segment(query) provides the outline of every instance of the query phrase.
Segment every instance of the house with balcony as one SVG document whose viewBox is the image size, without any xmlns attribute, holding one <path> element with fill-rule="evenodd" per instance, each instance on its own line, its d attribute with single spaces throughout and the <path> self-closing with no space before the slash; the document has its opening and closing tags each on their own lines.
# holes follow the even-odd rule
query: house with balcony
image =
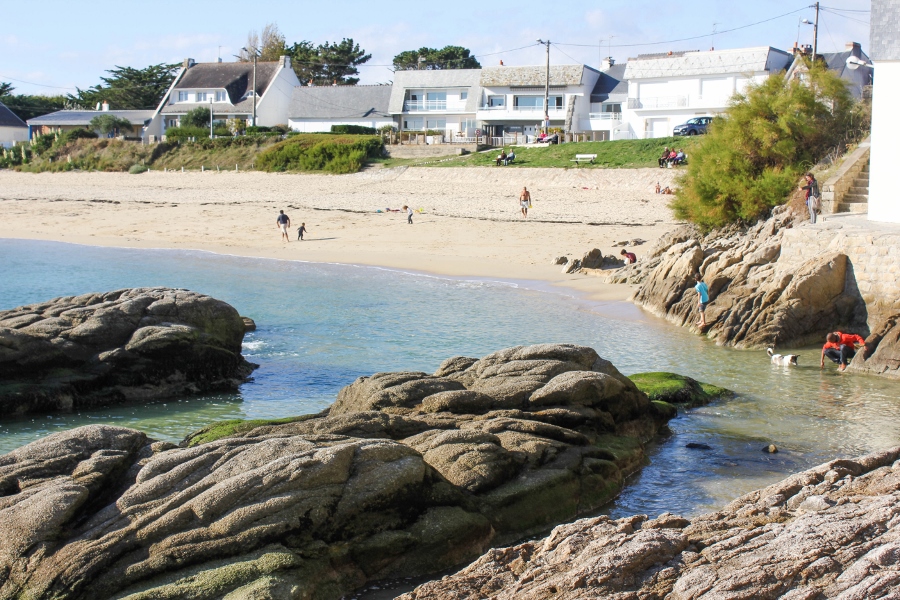
<svg viewBox="0 0 900 600">
<path fill-rule="evenodd" d="M 547 72 L 544 66 L 500 66 L 482 68 L 480 78 L 480 98 L 476 117 L 487 135 L 498 137 L 527 136 L 535 135 L 540 129 L 544 116 L 545 87 L 547 80 Z M 590 131 L 591 95 L 601 75 L 599 71 L 585 65 L 555 65 L 550 67 L 548 114 L 551 127 L 559 127 L 575 133 Z"/>
<path fill-rule="evenodd" d="M 188 112 L 199 107 L 209 108 L 212 112 L 214 121 L 225 121 L 229 119 L 245 119 L 249 125 L 253 117 L 255 101 L 256 124 L 260 126 L 286 125 L 293 89 L 301 84 L 291 66 L 291 57 L 283 56 L 278 61 L 253 63 L 249 62 L 233 62 L 197 63 L 188 58 L 161 102 L 150 131 L 150 135 L 164 135 L 167 128 L 179 126 L 181 118 Z"/>
<path fill-rule="evenodd" d="M 623 108 L 623 126 L 615 139 L 630 137 L 650 138 L 671 136 L 674 127 L 695 116 L 714 116 L 725 111 L 733 94 L 743 92 L 750 83 L 760 83 L 773 74 L 783 75 L 793 60 L 793 54 L 767 46 L 725 50 L 675 52 L 643 55 L 628 60 L 623 77 L 628 83 L 626 104 Z"/>
<path fill-rule="evenodd" d="M 385 126 L 396 126 L 394 118 L 388 110 L 392 87 L 388 85 L 338 85 L 336 86 L 299 86 L 294 89 L 288 116 L 288 126 L 295 131 L 304 132 L 330 132 L 333 125 L 354 125 L 379 129 Z"/>
<path fill-rule="evenodd" d="M 624 78 L 625 64 L 617 65 L 611 57 L 604 59 L 599 76 L 590 97 L 590 109 L 588 123 L 581 123 L 581 128 L 592 132 L 592 140 L 597 141 L 615 140 L 623 127 L 623 107 L 627 106 L 628 92 L 628 82 Z"/>
<path fill-rule="evenodd" d="M 474 137 L 478 126 L 476 122 L 476 110 L 480 97 L 479 81 L 481 69 L 448 69 L 444 70 L 401 70 L 395 72 L 389 103 L 389 113 L 395 117 L 401 131 L 442 132 L 446 140 Z"/>
</svg>

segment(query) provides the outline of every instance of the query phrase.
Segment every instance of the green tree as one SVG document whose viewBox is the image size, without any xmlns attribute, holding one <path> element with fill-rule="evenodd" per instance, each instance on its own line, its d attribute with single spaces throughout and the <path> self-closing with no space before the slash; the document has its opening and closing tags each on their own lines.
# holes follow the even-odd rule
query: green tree
<svg viewBox="0 0 900 600">
<path fill-rule="evenodd" d="M 268 62 L 276 61 L 281 56 L 286 55 L 286 42 L 276 23 L 267 23 L 260 34 L 253 30 L 249 32 L 246 43 L 239 56 L 239 61 L 246 62 L 252 61 L 254 48 L 259 52 L 259 61 Z"/>
<path fill-rule="evenodd" d="M 0 82 L 0 98 L 11 95 L 15 88 L 11 83 L 5 82 Z"/>
<path fill-rule="evenodd" d="M 357 67 L 371 60 L 371 54 L 366 53 L 352 38 L 345 38 L 340 42 L 332 43 L 328 42 L 315 46 L 309 41 L 303 41 L 294 44 L 286 50 L 287 55 L 291 56 L 294 70 L 300 80 L 306 85 L 311 81 L 315 85 L 330 85 L 334 83 L 341 85 L 356 85 L 360 78 L 354 77 L 360 73 Z"/>
<path fill-rule="evenodd" d="M 203 107 L 198 107 L 189 111 L 180 119 L 180 127 L 204 127 L 208 128 L 210 126 L 211 112 L 209 108 Z"/>
<path fill-rule="evenodd" d="M 98 103 L 107 101 L 113 109 L 155 109 L 170 86 L 180 65 L 160 63 L 141 69 L 117 66 L 113 69 L 106 71 L 110 76 L 100 78 L 103 83 L 83 90 L 76 87 L 77 94 L 67 96 L 70 101 L 92 109 Z"/>
<path fill-rule="evenodd" d="M 688 167 L 672 205 L 677 218 L 689 220 L 706 229 L 737 221 L 751 221 L 763 215 L 771 208 L 785 202 L 802 173 L 838 147 L 842 149 L 852 131 L 853 101 L 843 81 L 818 63 L 811 68 L 807 82 L 789 81 L 776 75 L 734 97 L 723 118 L 713 121 L 705 140 L 691 155 Z"/>
<path fill-rule="evenodd" d="M 101 114 L 91 119 L 89 124 L 91 129 L 100 132 L 103 136 L 113 133 L 120 135 L 129 134 L 133 132 L 133 126 L 129 120 L 108 113 Z"/>
<path fill-rule="evenodd" d="M 480 64 L 467 48 L 449 45 L 439 49 L 424 47 L 417 50 L 404 51 L 394 57 L 393 62 L 395 70 L 406 70 L 425 69 L 429 70 L 452 69 L 474 69 L 481 68 Z"/>
<path fill-rule="evenodd" d="M 21 95 L 10 95 L 0 96 L 0 101 L 22 120 L 26 121 L 35 117 L 54 112 L 68 108 L 73 108 L 77 107 L 64 96 L 53 96 L 31 95 L 19 94 Z"/>
</svg>

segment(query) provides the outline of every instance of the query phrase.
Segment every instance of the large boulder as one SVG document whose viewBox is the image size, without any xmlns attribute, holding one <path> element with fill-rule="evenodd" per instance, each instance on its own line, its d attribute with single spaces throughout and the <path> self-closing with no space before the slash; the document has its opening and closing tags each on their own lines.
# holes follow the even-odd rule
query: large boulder
<svg viewBox="0 0 900 600">
<path fill-rule="evenodd" d="M 60 298 L 0 312 L 0 409 L 5 415 L 66 410 L 125 401 L 144 400 L 217 390 L 233 390 L 253 369 L 240 354 L 246 324 L 235 309 L 226 303 L 208 296 L 186 290 L 163 288 L 137 288 Z"/>
<path fill-rule="evenodd" d="M 614 520 L 604 516 L 581 520 L 555 528 L 548 537 L 506 548 L 493 549 L 458 573 L 420 586 L 399 600 L 519 600 L 621 598 L 717 598 L 792 599 L 833 598 L 852 599 L 900 597 L 900 570 L 898 564 L 900 521 L 900 447 L 852 460 L 835 460 L 739 498 L 720 511 L 689 519 L 666 513 L 652 520 L 643 515 Z"/>
<path fill-rule="evenodd" d="M 446 360 L 435 374 L 404 372 L 361 378 L 343 390 L 330 411 L 293 420 L 243 428 L 231 422 L 199 432 L 180 446 L 148 440 L 141 432 L 118 427 L 90 426 L 50 436 L 0 457 L 0 555 L 0 599 L 101 598 L 336 598 L 372 580 L 435 573 L 476 558 L 491 544 L 507 543 L 593 511 L 619 493 L 626 476 L 644 464 L 643 443 L 652 438 L 673 414 L 650 402 L 632 382 L 588 347 L 562 344 L 512 347 L 478 359 L 459 357 Z"/>
<path fill-rule="evenodd" d="M 850 371 L 874 374 L 896 379 L 900 379 L 900 314 L 895 314 L 888 317 L 866 340 L 865 348 L 857 353 L 849 366 Z"/>
</svg>

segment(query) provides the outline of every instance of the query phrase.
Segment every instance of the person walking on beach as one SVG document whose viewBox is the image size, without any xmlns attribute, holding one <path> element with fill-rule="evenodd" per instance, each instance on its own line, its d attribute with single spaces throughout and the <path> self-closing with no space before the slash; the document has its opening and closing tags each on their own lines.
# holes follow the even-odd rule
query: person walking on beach
<svg viewBox="0 0 900 600">
<path fill-rule="evenodd" d="M 523 218 L 527 218 L 527 213 L 528 209 L 531 205 L 531 197 L 530 193 L 527 189 L 527 187 L 523 186 L 523 190 L 520 194 L 519 200 L 522 214 Z"/>
<path fill-rule="evenodd" d="M 824 368 L 824 362 L 826 357 L 839 365 L 839 370 L 844 371 L 848 363 L 855 356 L 856 350 L 856 346 L 864 346 L 865 340 L 860 336 L 856 334 L 846 334 L 838 331 L 834 331 L 826 336 L 826 342 L 822 349 L 820 368 Z"/>
<path fill-rule="evenodd" d="M 305 227 L 305 223 L 301 223 L 301 225 L 298 229 L 298 239 L 299 241 L 303 241 L 303 237 L 304 235 L 307 231 Z"/>
<path fill-rule="evenodd" d="M 694 279 L 696 283 L 695 289 L 698 293 L 698 307 L 700 315 L 700 320 L 697 324 L 701 329 L 707 326 L 705 311 L 709 301 L 708 291 L 708 287 L 702 280 L 700 273 L 699 272 L 694 274 Z"/>
<path fill-rule="evenodd" d="M 816 223 L 817 213 L 820 207 L 819 200 L 819 190 L 818 183 L 812 173 L 807 173 L 805 177 L 807 185 L 799 187 L 801 190 L 805 190 L 806 194 L 805 198 L 810 217 L 810 221 L 813 225 Z"/>
<path fill-rule="evenodd" d="M 282 233 L 282 237 L 285 241 L 289 242 L 288 228 L 290 227 L 290 220 L 288 216 L 281 210 L 276 220 L 276 226 L 280 229 Z"/>
<path fill-rule="evenodd" d="M 408 224 L 413 224 L 413 211 L 411 207 L 406 205 L 404 205 L 401 209 L 406 210 L 407 214 L 407 220 Z"/>
</svg>

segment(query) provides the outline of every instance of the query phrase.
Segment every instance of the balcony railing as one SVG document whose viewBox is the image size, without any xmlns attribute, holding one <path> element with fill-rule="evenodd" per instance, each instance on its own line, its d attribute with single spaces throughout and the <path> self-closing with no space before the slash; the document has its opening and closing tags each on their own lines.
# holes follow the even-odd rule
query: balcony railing
<svg viewBox="0 0 900 600">
<path fill-rule="evenodd" d="M 659 96 L 657 97 L 635 98 L 628 98 L 628 109 L 654 109 L 677 108 L 689 107 L 689 96 Z"/>
<path fill-rule="evenodd" d="M 504 105 L 498 106 L 489 106 L 485 105 L 478 108 L 478 110 L 491 111 L 503 111 L 526 112 L 543 112 L 544 108 L 543 106 L 508 106 Z M 548 109 L 551 114 L 565 112 L 565 107 L 552 106 Z"/>
<path fill-rule="evenodd" d="M 618 122 L 622 122 L 622 113 L 606 112 L 601 112 L 599 113 L 589 113 L 589 118 L 592 120 L 606 120 Z"/>
<path fill-rule="evenodd" d="M 445 100 L 425 100 L 421 101 L 404 101 L 404 112 L 453 112 L 465 110 L 465 102 L 448 102 Z"/>
</svg>

